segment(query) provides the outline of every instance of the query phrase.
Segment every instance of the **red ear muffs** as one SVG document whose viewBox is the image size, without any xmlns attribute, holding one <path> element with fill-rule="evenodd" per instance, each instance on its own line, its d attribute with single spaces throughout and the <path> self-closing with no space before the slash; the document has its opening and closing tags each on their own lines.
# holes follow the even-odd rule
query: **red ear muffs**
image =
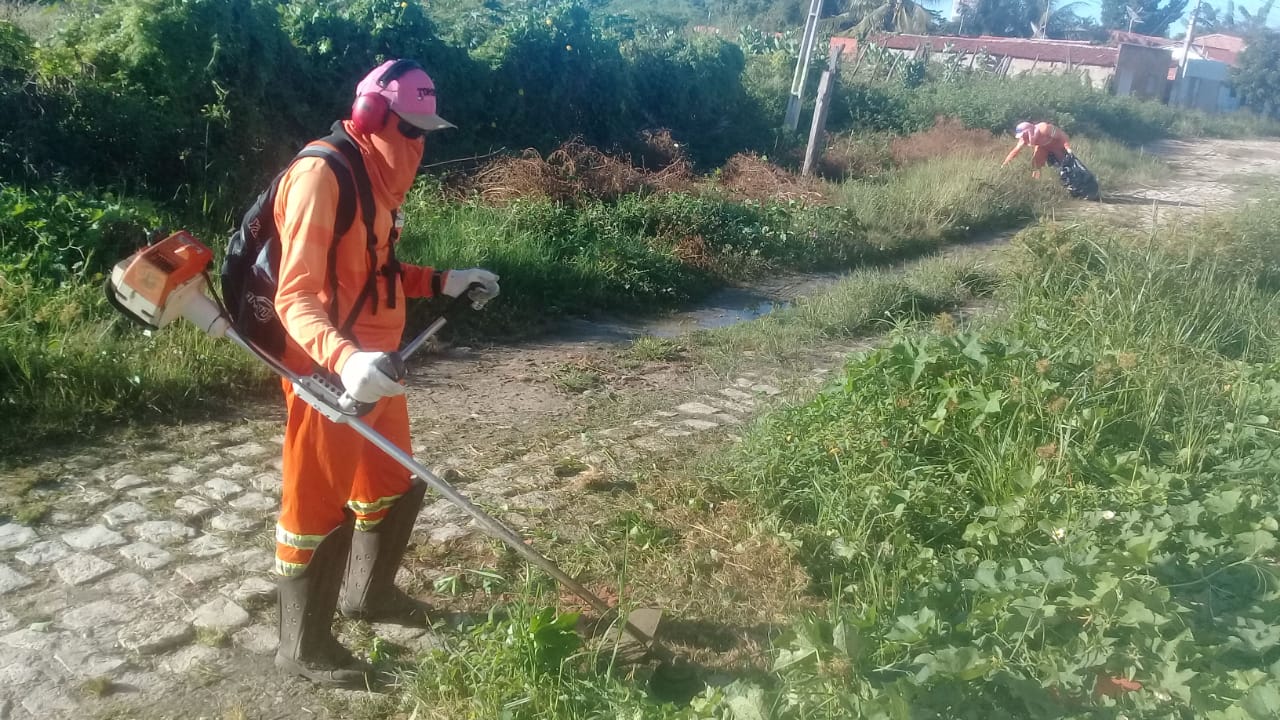
<svg viewBox="0 0 1280 720">
<path fill-rule="evenodd" d="M 352 121 L 357 131 L 364 134 L 379 132 L 386 126 L 390 113 L 390 102 L 386 97 L 378 93 L 366 93 L 356 97 L 352 107 Z M 382 88 L 412 69 L 422 69 L 418 63 L 411 60 L 399 59 L 390 65 L 377 80 L 377 84 Z"/>
<path fill-rule="evenodd" d="M 357 96 L 352 106 L 351 116 L 355 129 L 359 132 L 365 134 L 375 133 L 385 128 L 390 112 L 390 104 L 386 97 L 376 93 L 368 93 Z"/>
</svg>

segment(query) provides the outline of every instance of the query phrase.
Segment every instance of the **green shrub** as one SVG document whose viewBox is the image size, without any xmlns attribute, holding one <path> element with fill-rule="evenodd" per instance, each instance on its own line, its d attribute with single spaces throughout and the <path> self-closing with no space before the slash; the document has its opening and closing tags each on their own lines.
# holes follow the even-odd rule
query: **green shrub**
<svg viewBox="0 0 1280 720">
<path fill-rule="evenodd" d="M 12 186 L 0 186 L 0 277 L 11 283 L 52 285 L 88 279 L 107 270 L 116 262 L 146 242 L 148 230 L 158 227 L 161 223 L 156 211 L 144 203 L 126 202 L 112 196 L 96 197 L 74 192 L 28 192 Z"/>
</svg>

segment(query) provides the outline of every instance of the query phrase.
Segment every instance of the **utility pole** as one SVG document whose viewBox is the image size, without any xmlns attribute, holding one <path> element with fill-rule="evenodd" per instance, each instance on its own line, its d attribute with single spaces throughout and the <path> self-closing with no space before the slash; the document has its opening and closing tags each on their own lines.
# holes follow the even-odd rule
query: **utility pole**
<svg viewBox="0 0 1280 720">
<path fill-rule="evenodd" d="M 1191 48 L 1197 18 L 1201 8 L 1201 0 L 1197 0 L 1195 7 L 1190 15 L 1182 52 L 1182 57 L 1178 67 L 1178 71 L 1176 76 L 1178 84 L 1176 88 L 1181 96 L 1185 99 L 1185 95 L 1187 91 L 1187 83 L 1185 79 L 1185 74 Z"/>
<path fill-rule="evenodd" d="M 829 59 L 829 67 L 822 75 L 818 91 L 817 100 L 801 175 L 810 176 L 824 145 L 825 127 L 829 111 L 831 99 L 835 89 L 843 47 L 836 47 Z"/>
<path fill-rule="evenodd" d="M 801 44 L 799 57 L 793 78 L 793 82 L 789 97 L 784 126 L 789 132 L 797 129 L 807 75 L 817 31 L 817 26 L 820 19 L 824 0 L 812 0 Z"/>
</svg>

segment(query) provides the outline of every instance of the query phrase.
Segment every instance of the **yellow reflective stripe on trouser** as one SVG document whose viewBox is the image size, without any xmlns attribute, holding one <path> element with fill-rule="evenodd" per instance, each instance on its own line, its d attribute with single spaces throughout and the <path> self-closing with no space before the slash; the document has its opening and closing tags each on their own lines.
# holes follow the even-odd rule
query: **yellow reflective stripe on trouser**
<svg viewBox="0 0 1280 720">
<path fill-rule="evenodd" d="M 276 527 L 275 539 L 277 543 L 301 550 L 314 550 L 329 535 L 304 535 L 291 533 L 278 524 Z"/>
<path fill-rule="evenodd" d="M 390 509 L 403 495 L 401 494 L 380 498 L 371 502 L 364 502 L 353 500 L 348 500 L 347 507 L 351 509 L 355 515 L 355 530 L 369 532 L 382 521 Z"/>
<path fill-rule="evenodd" d="M 364 502 L 353 500 L 347 501 L 347 506 L 358 515 L 369 515 L 389 508 L 403 496 L 401 495 L 395 495 L 377 499 L 371 502 Z"/>
<path fill-rule="evenodd" d="M 284 577 L 295 577 L 307 569 L 307 564 L 292 563 L 284 561 L 277 557 L 275 560 L 274 572 L 278 575 Z"/>
</svg>

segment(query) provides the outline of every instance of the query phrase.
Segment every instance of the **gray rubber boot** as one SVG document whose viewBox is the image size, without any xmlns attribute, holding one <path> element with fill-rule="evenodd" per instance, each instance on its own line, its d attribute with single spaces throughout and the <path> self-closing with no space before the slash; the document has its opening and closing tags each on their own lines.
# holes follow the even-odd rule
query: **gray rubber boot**
<svg viewBox="0 0 1280 720">
<path fill-rule="evenodd" d="M 351 545 L 354 521 L 349 515 L 347 521 L 328 535 L 315 550 L 307 568 L 299 576 L 279 579 L 279 632 L 280 642 L 275 661 L 276 667 L 288 673 L 301 676 L 321 685 L 353 689 L 367 688 L 369 666 L 359 661 L 332 636 L 332 622 L 343 576 L 343 571 Z"/>
<path fill-rule="evenodd" d="M 395 587 L 394 582 L 425 495 L 427 485 L 414 477 L 411 486 L 392 506 L 381 522 L 369 531 L 355 531 L 339 607 L 342 614 L 351 618 L 371 620 L 394 620 L 426 623 L 426 607 Z"/>
</svg>

